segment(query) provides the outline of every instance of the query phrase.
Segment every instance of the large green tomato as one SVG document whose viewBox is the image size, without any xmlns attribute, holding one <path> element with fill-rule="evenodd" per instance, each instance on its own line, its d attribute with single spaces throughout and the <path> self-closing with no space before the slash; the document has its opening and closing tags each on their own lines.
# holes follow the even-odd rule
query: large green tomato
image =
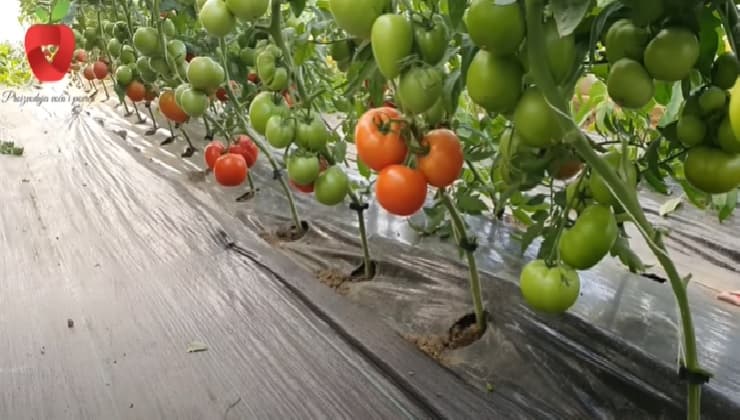
<svg viewBox="0 0 740 420">
<path fill-rule="evenodd" d="M 552 314 L 560 314 L 569 309 L 576 301 L 580 292 L 580 279 L 577 272 L 567 267 L 549 267 L 544 260 L 534 260 L 526 265 L 523 269 L 520 276 L 520 289 L 526 303 L 535 310 Z"/>
<path fill-rule="evenodd" d="M 700 190 L 710 194 L 720 194 L 729 192 L 740 187 L 740 154 L 728 153 L 720 149 L 699 146 L 694 148 L 690 149 L 684 162 L 684 174 L 689 183 Z"/>
<path fill-rule="evenodd" d="M 628 58 L 640 62 L 643 60 L 644 51 L 650 39 L 648 31 L 646 29 L 638 27 L 628 19 L 620 19 L 613 24 L 608 31 L 606 37 L 606 55 L 609 62 L 614 63 L 623 58 Z"/>
<path fill-rule="evenodd" d="M 224 37 L 233 31 L 236 26 L 236 18 L 228 9 L 224 0 L 207 0 L 201 9 L 198 17 L 204 28 L 211 36 L 218 37 Z"/>
<path fill-rule="evenodd" d="M 303 186 L 312 185 L 319 175 L 320 169 L 320 164 L 319 159 L 315 156 L 292 156 L 288 159 L 287 168 L 289 178 L 295 183 Z"/>
<path fill-rule="evenodd" d="M 373 24 L 376 19 L 390 8 L 391 0 L 329 0 L 329 7 L 332 14 L 337 25 L 351 35 L 357 37 L 365 39 L 370 38 Z"/>
<path fill-rule="evenodd" d="M 289 80 L 288 70 L 284 67 L 280 67 L 276 69 L 276 70 L 272 79 L 266 86 L 269 90 L 276 92 L 281 92 L 288 88 Z"/>
<path fill-rule="evenodd" d="M 514 110 L 522 94 L 521 88 L 524 71 L 518 62 L 509 58 L 498 57 L 491 53 L 484 50 L 479 50 L 471 62 L 467 72 L 466 83 L 468 94 L 474 102 L 490 112 L 506 114 Z"/>
<path fill-rule="evenodd" d="M 316 115 L 309 121 L 299 121 L 296 126 L 295 142 L 299 146 L 306 149 L 314 151 L 319 151 L 323 150 L 329 138 L 329 134 L 326 126 L 320 116 Z"/>
<path fill-rule="evenodd" d="M 733 131 L 731 126 L 730 119 L 726 117 L 722 121 L 718 129 L 717 138 L 717 143 L 721 149 L 728 153 L 740 153 L 740 140 L 735 135 Z"/>
<path fill-rule="evenodd" d="M 166 78 L 170 75 L 170 70 L 168 65 L 164 58 L 160 57 L 149 57 L 149 67 L 157 73 L 161 75 Z"/>
<path fill-rule="evenodd" d="M 129 66 L 123 65 L 117 68 L 115 74 L 116 80 L 119 85 L 125 87 L 129 85 L 133 79 L 133 70 Z"/>
<path fill-rule="evenodd" d="M 386 14 L 377 18 L 373 24 L 371 34 L 372 51 L 379 70 L 382 75 L 389 80 L 397 77 L 401 71 L 401 61 L 412 53 L 413 45 L 413 31 L 412 24 L 402 15 L 390 14 Z"/>
<path fill-rule="evenodd" d="M 716 86 L 722 89 L 731 89 L 735 84 L 740 70 L 738 61 L 735 55 L 731 53 L 724 53 L 719 55 L 713 65 L 712 72 L 712 83 Z"/>
<path fill-rule="evenodd" d="M 225 4 L 229 11 L 238 18 L 245 20 L 253 20 L 261 17 L 266 14 L 269 4 L 269 0 L 226 0 Z"/>
<path fill-rule="evenodd" d="M 620 178 L 628 184 L 628 187 L 636 187 L 637 183 L 637 169 L 631 163 L 625 171 L 621 162 L 622 156 L 620 152 L 610 152 L 602 158 L 616 171 Z M 599 203 L 606 205 L 614 205 L 619 204 L 608 188 L 602 177 L 596 173 L 592 172 L 589 179 L 589 188 L 594 199 Z"/>
<path fill-rule="evenodd" d="M 222 66 L 209 57 L 204 57 L 200 56 L 192 59 L 187 68 L 187 77 L 190 84 L 196 89 L 208 91 L 215 89 L 223 83 L 225 79 L 225 73 Z"/>
<path fill-rule="evenodd" d="M 294 119 L 290 118 L 285 118 L 281 115 L 272 115 L 266 123 L 265 136 L 270 145 L 276 148 L 287 148 L 293 141 L 296 134 L 296 124 Z"/>
<path fill-rule="evenodd" d="M 317 201 L 322 204 L 329 206 L 337 205 L 343 202 L 349 191 L 350 185 L 349 179 L 345 172 L 338 166 L 332 166 L 318 176 L 315 182 L 315 196 Z"/>
<path fill-rule="evenodd" d="M 688 30 L 680 28 L 667 28 L 660 31 L 648 44 L 644 53 L 644 64 L 649 73 L 656 79 L 670 82 L 683 80 L 687 77 L 699 58 L 700 46 L 697 36 Z"/>
<path fill-rule="evenodd" d="M 685 113 L 680 116 L 676 125 L 676 135 L 679 141 L 686 147 L 692 147 L 703 143 L 707 135 L 707 127 L 704 121 L 697 115 L 690 113 Z"/>
<path fill-rule="evenodd" d="M 562 137 L 562 129 L 555 113 L 545 99 L 541 92 L 533 87 L 524 92 L 519 101 L 515 109 L 513 118 L 515 127 L 523 144 L 530 147 L 545 148 L 559 142 Z"/>
<path fill-rule="evenodd" d="M 256 66 L 258 77 L 262 80 L 269 83 L 274 78 L 277 67 L 276 66 L 276 58 L 271 50 L 266 49 L 257 55 L 256 62 Z"/>
<path fill-rule="evenodd" d="M 522 9 L 516 1 L 505 5 L 497 4 L 496 0 L 474 0 L 465 16 L 465 22 L 471 39 L 477 46 L 494 54 L 504 56 L 508 56 L 517 52 L 525 36 L 525 24 Z"/>
<path fill-rule="evenodd" d="M 168 58 L 172 63 L 178 63 L 185 60 L 187 55 L 187 48 L 184 42 L 177 39 L 173 39 L 168 41 L 166 46 L 167 50 Z"/>
<path fill-rule="evenodd" d="M 264 91 L 259 93 L 252 101 L 249 108 L 249 116 L 252 127 L 260 134 L 264 135 L 266 131 L 267 122 L 273 115 L 280 114 L 278 107 L 274 102 L 273 97 L 273 93 Z"/>
<path fill-rule="evenodd" d="M 647 105 L 652 99 L 654 95 L 654 86 L 653 79 L 639 62 L 629 58 L 621 58 L 612 65 L 607 80 L 607 87 L 609 95 L 616 103 L 625 108 L 639 109 Z"/>
<path fill-rule="evenodd" d="M 597 264 L 607 255 L 617 239 L 619 232 L 616 219 L 610 207 L 604 205 L 596 204 L 588 207 L 580 214 L 573 227 L 562 233 L 558 246 L 561 259 L 567 265 L 578 270 L 588 270 Z"/>
<path fill-rule="evenodd" d="M 188 116 L 196 118 L 202 116 L 206 111 L 210 103 L 208 96 L 206 94 L 191 88 L 183 91 L 181 95 L 180 101 L 182 105 L 182 109 Z"/>
<path fill-rule="evenodd" d="M 156 29 L 149 27 L 140 27 L 134 32 L 133 39 L 134 47 L 142 54 L 146 56 L 154 56 L 160 53 L 160 46 L 158 33 Z"/>
<path fill-rule="evenodd" d="M 574 34 L 570 34 L 564 37 L 560 36 L 554 18 L 545 23 L 544 31 L 547 57 L 553 77 L 558 84 L 565 82 L 572 72 L 576 64 L 577 53 Z"/>
<path fill-rule="evenodd" d="M 449 44 L 449 37 L 447 28 L 441 16 L 435 14 L 429 27 L 419 24 L 415 24 L 414 35 L 414 39 L 418 50 L 422 58 L 427 64 L 436 65 L 443 58 Z"/>
<path fill-rule="evenodd" d="M 441 70 L 437 68 L 429 66 L 414 67 L 405 72 L 401 77 L 398 87 L 398 95 L 404 110 L 412 114 L 420 114 L 431 108 L 443 93 L 444 76 Z"/>
</svg>

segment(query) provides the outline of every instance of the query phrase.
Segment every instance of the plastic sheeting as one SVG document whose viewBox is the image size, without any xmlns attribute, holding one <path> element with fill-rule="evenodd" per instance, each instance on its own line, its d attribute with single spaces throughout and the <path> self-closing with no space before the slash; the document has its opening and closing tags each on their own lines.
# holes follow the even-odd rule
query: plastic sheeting
<svg viewBox="0 0 740 420">
<path fill-rule="evenodd" d="M 1 330 L 13 332 L 25 326 L 22 309 L 41 303 L 62 318 L 65 307 L 80 304 L 74 296 L 84 296 L 86 305 L 113 307 L 102 324 L 115 325 L 117 319 L 134 318 L 123 325 L 139 329 L 140 345 L 172 356 L 170 376 L 159 379 L 161 384 L 191 380 L 184 373 L 182 348 L 171 348 L 172 337 L 216 331 L 232 347 L 234 360 L 219 360 L 257 369 L 252 377 L 243 377 L 244 366 L 214 381 L 232 381 L 257 393 L 250 400 L 268 399 L 255 407 L 274 407 L 267 390 L 284 399 L 301 382 L 290 373 L 304 366 L 315 366 L 319 382 L 300 386 L 307 415 L 364 418 L 426 417 L 424 411 L 380 375 L 369 382 L 351 383 L 358 372 L 373 372 L 361 362 L 331 365 L 336 372 L 348 372 L 345 379 L 320 371 L 335 360 L 326 354 L 349 354 L 352 350 L 333 347 L 338 339 L 327 325 L 321 341 L 284 341 L 319 322 L 298 310 L 284 292 L 267 286 L 264 267 L 234 268 L 229 259 L 215 252 L 213 225 L 240 223 L 234 230 L 245 249 L 259 252 L 268 243 L 316 277 L 327 272 L 350 273 L 360 261 L 355 214 L 345 207 L 325 208 L 305 196 L 298 198 L 301 214 L 310 224 L 310 233 L 296 243 L 257 239 L 287 222 L 287 207 L 265 164 L 252 171 L 259 191 L 256 199 L 240 203 L 233 201 L 244 190 L 220 188 L 202 174 L 202 156 L 181 160 L 183 141 L 161 148 L 166 132 L 146 137 L 147 125 L 137 125 L 110 101 L 106 104 L 85 104 L 73 116 L 61 105 L 26 108 L 3 117 L 16 127 L 11 134 L 31 140 L 31 130 L 46 130 L 45 142 L 34 141 L 23 159 L 44 181 L 30 181 L 38 196 L 30 199 L 19 191 L 3 209 L 3 244 L 25 244 L 4 259 L 3 303 L 19 295 L 25 298 L 12 303 Z M 531 255 L 519 256 L 510 225 L 478 218 L 468 220 L 482 245 L 477 255 L 484 273 L 483 287 L 491 322 L 483 338 L 470 346 L 440 353 L 439 360 L 478 389 L 507 418 L 670 419 L 681 418 L 686 389 L 676 378 L 677 329 L 675 307 L 669 287 L 628 274 L 612 260 L 583 275 L 582 297 L 565 317 L 542 317 L 522 304 L 516 285 L 517 271 Z M 373 203 L 366 213 L 373 259 L 378 261 L 378 273 L 371 282 L 346 282 L 341 288 L 342 298 L 361 306 L 400 334 L 434 340 L 471 309 L 465 267 L 456 259 L 454 245 L 416 236 L 400 218 L 389 217 Z M 740 310 L 717 302 L 712 287 L 723 288 L 738 283 L 738 217 L 718 228 L 704 214 L 685 209 L 668 219 L 657 218 L 658 198 L 647 194 L 642 201 L 658 222 L 673 229 L 668 242 L 683 272 L 699 273 L 690 291 L 703 366 L 716 375 L 705 389 L 703 403 L 705 418 L 740 417 Z M 149 403 L 138 412 L 149 415 L 167 397 L 175 410 L 186 410 L 173 395 L 152 393 L 145 396 L 129 387 L 126 391 Z M 305 401 L 332 398 L 319 390 L 341 388 L 361 396 L 366 405 L 358 407 L 343 399 L 313 406 Z M 64 273 L 67 301 L 42 293 L 56 269 Z M 95 339 L 111 352 L 133 345 L 97 330 Z M 45 216 L 36 223 L 27 219 L 26 232 L 19 233 L 11 221 L 33 210 Z M 138 314 L 138 303 L 168 307 L 155 321 Z M 148 303 L 144 283 L 152 282 L 166 292 Z M 234 418 L 268 415 L 246 403 Z M 270 368 L 253 361 L 271 359 L 265 352 L 285 349 Z M 279 372 L 289 389 L 276 390 L 268 372 Z M 196 125 L 187 129 L 194 141 L 202 147 L 203 130 Z M 39 341 L 50 327 L 43 324 L 24 338 Z M 297 407 L 289 405 L 269 415 L 288 419 Z M 89 282 L 112 294 L 89 297 Z M 144 369 L 161 369 L 162 360 L 152 355 Z M 193 400 L 187 407 L 210 407 L 215 404 Z M 44 126 L 28 127 L 16 118 L 26 118 Z M 92 246 L 100 263 L 84 258 Z M 68 369 L 81 368 L 84 360 L 67 355 L 75 364 Z M 168 336 L 167 345 L 157 344 L 156 333 Z M 714 245 L 701 243 L 709 228 Z M 253 378 L 262 376 L 269 385 L 256 386 Z M 46 273 L 46 277 L 23 277 L 25 272 Z M 10 360 L 17 365 L 23 357 L 17 353 Z M 38 250 L 56 253 L 41 258 Z M 172 317 L 187 319 L 170 324 Z M 386 388 L 391 396 L 377 394 Z M 4 175 L 20 177 L 21 171 Z M 269 314 L 281 316 L 269 322 Z M 40 292 L 21 292 L 36 287 Z M 507 413 L 504 402 L 513 404 Z"/>
</svg>

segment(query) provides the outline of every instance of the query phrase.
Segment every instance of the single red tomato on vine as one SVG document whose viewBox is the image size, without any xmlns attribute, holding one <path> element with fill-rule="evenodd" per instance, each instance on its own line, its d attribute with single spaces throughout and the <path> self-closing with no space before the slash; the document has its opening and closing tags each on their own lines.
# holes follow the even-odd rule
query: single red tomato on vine
<svg viewBox="0 0 740 420">
<path fill-rule="evenodd" d="M 401 132 L 403 127 L 402 116 L 396 109 L 385 107 L 369 110 L 361 116 L 355 129 L 355 140 L 358 158 L 368 167 L 376 171 L 380 171 L 390 165 L 402 163 L 406 157 L 408 149 Z"/>
<path fill-rule="evenodd" d="M 425 202 L 427 193 L 427 180 L 423 173 L 419 170 L 410 168 L 404 165 L 390 165 L 383 169 L 379 174 L 376 181 L 375 192 L 378 203 L 387 211 L 392 214 L 399 216 L 409 216 L 419 211 L 423 206 Z"/>
<path fill-rule="evenodd" d="M 175 93 L 173 90 L 166 90 L 161 96 L 159 100 L 159 108 L 162 114 L 169 120 L 178 123 L 183 123 L 188 121 L 189 117 L 176 102 Z"/>
<path fill-rule="evenodd" d="M 421 144 L 429 149 L 427 154 L 422 156 L 417 156 L 418 169 L 423 173 L 427 180 L 429 185 L 439 188 L 444 188 L 452 184 L 460 175 L 464 162 L 462 145 L 457 135 L 449 129 L 437 129 L 429 132 L 422 139 Z"/>
<path fill-rule="evenodd" d="M 258 84 L 260 81 L 259 77 L 258 77 L 257 73 L 250 73 L 249 75 L 248 73 L 247 80 L 250 82 L 254 84 Z"/>
<path fill-rule="evenodd" d="M 95 62 L 93 66 L 93 70 L 95 78 L 99 80 L 103 79 L 107 76 L 108 72 L 108 66 L 105 62 L 98 60 L 100 61 Z"/>
<path fill-rule="evenodd" d="M 73 54 L 74 61 L 81 62 L 86 62 L 88 58 L 87 53 L 84 49 L 77 49 Z"/>
<path fill-rule="evenodd" d="M 83 74 L 84 78 L 90 81 L 95 80 L 95 75 L 94 70 L 92 65 L 87 65 L 89 66 L 86 66 L 83 72 Z"/>
<path fill-rule="evenodd" d="M 145 85 L 138 81 L 132 81 L 127 88 L 126 93 L 130 100 L 134 102 L 140 102 L 144 100 L 146 96 L 146 90 Z"/>
<path fill-rule="evenodd" d="M 250 169 L 256 162 L 259 155 L 259 149 L 254 142 L 249 136 L 241 134 L 236 137 L 233 144 L 229 148 L 229 153 L 237 153 L 243 156 L 247 164 Z"/>
<path fill-rule="evenodd" d="M 226 151 L 225 145 L 221 142 L 217 140 L 213 140 L 205 147 L 204 152 L 204 156 L 206 164 L 209 169 L 213 170 L 216 162 L 218 158 L 222 156 Z"/>
<path fill-rule="evenodd" d="M 235 187 L 240 185 L 247 179 L 248 169 L 247 163 L 241 154 L 233 153 L 227 153 L 217 158 L 213 170 L 216 181 L 221 185 L 227 187 Z"/>
</svg>

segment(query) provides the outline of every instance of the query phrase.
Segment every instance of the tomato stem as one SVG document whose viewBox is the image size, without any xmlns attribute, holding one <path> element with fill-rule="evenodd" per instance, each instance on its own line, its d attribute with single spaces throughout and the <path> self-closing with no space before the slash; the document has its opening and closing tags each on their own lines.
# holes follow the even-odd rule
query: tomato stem
<svg viewBox="0 0 740 420">
<path fill-rule="evenodd" d="M 470 288 L 472 297 L 476 322 L 479 331 L 483 332 L 486 327 L 486 321 L 483 307 L 479 273 L 475 256 L 473 251 L 469 249 L 465 249 L 466 258 L 468 263 Z M 449 214 L 452 222 L 453 230 L 459 246 L 462 250 L 462 241 L 467 238 L 467 232 L 462 218 L 447 192 L 443 189 L 439 189 L 439 194 L 442 202 Z"/>
<path fill-rule="evenodd" d="M 367 237 L 365 217 L 364 210 L 356 210 L 358 218 L 358 227 L 360 236 L 363 255 L 363 264 L 365 279 L 369 280 L 373 277 L 372 266 L 372 262 L 370 256 L 369 247 Z M 349 196 L 353 203 L 360 208 L 363 204 L 359 197 L 350 189 Z"/>
<path fill-rule="evenodd" d="M 275 43 L 281 50 L 284 58 L 290 71 L 294 76 L 302 104 L 310 110 L 311 102 L 312 98 L 309 99 L 305 86 L 302 74 L 299 69 L 296 68 L 293 60 L 292 53 L 288 48 L 282 35 L 281 20 L 281 7 L 284 0 L 271 0 L 271 23 L 268 30 Z"/>
<path fill-rule="evenodd" d="M 234 105 L 238 121 L 241 127 L 247 135 L 249 135 L 268 160 L 276 173 L 282 169 L 268 148 L 259 140 L 260 136 L 255 131 L 251 129 L 244 119 L 242 105 L 238 102 L 231 83 L 226 83 L 226 91 L 229 98 Z M 303 226 L 299 218 L 293 195 L 284 176 L 282 174 L 278 179 L 285 194 L 289 204 L 291 215 L 295 228 L 299 233 L 303 233 Z M 219 42 L 221 49 L 221 55 L 220 59 L 225 72 L 226 79 L 230 80 L 228 61 L 226 53 L 226 44 L 224 38 L 220 38 Z"/>
<path fill-rule="evenodd" d="M 540 63 L 544 65 L 530 66 L 530 72 L 535 82 L 556 114 L 561 125 L 565 130 L 565 141 L 571 143 L 582 160 L 603 178 L 609 190 L 624 209 L 638 228 L 668 276 L 677 302 L 682 323 L 684 346 L 684 363 L 689 371 L 700 371 L 697 353 L 696 338 L 687 293 L 686 287 L 658 234 L 647 219 L 640 205 L 635 189 L 628 187 L 611 166 L 597 155 L 587 138 L 572 119 L 564 96 L 558 89 L 546 61 L 543 22 L 543 13 L 544 5 L 542 0 L 526 0 L 526 21 L 528 33 L 528 58 L 530 63 Z M 700 418 L 701 385 L 689 383 L 687 393 L 687 419 L 696 420 Z"/>
</svg>

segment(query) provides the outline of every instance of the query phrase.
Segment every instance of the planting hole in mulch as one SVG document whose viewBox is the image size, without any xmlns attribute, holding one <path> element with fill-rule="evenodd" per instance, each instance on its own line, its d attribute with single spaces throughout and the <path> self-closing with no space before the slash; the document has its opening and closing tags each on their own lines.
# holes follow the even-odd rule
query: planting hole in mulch
<svg viewBox="0 0 740 420">
<path fill-rule="evenodd" d="M 443 354 L 448 350 L 453 350 L 471 345 L 481 338 L 485 332 L 485 328 L 481 330 L 477 325 L 474 313 L 469 313 L 457 320 L 448 331 L 447 335 L 423 335 L 405 334 L 403 337 L 416 346 L 430 357 L 444 364 Z M 484 316 L 487 320 L 489 317 L 487 311 Z"/>
<path fill-rule="evenodd" d="M 368 277 L 365 272 L 365 263 L 363 262 L 356 268 L 351 272 L 349 276 L 349 280 L 354 281 L 367 281 L 372 280 L 375 276 L 377 272 L 377 263 L 374 261 L 370 261 L 370 272 Z"/>
<path fill-rule="evenodd" d="M 338 293 L 343 295 L 347 294 L 348 290 L 347 283 L 355 282 L 370 281 L 374 277 L 377 272 L 377 263 L 372 260 L 369 279 L 364 273 L 364 261 L 348 275 L 346 273 L 333 268 L 325 269 L 321 270 L 317 273 L 317 277 L 321 283 L 333 289 Z"/>
<path fill-rule="evenodd" d="M 284 226 L 280 227 L 275 231 L 275 235 L 278 240 L 290 242 L 299 240 L 299 239 L 303 238 L 308 231 L 309 227 L 309 223 L 305 221 L 301 221 L 302 230 L 298 230 L 295 225 Z"/>
</svg>

